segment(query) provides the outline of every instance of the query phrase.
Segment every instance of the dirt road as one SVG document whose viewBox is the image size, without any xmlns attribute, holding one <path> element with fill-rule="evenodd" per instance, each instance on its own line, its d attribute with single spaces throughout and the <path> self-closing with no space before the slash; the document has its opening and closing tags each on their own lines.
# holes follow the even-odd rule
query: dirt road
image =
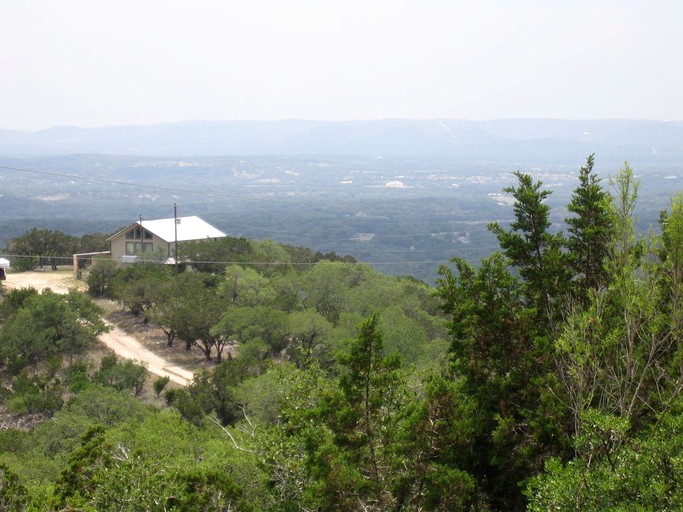
<svg viewBox="0 0 683 512">
<path fill-rule="evenodd" d="M 193 376 L 192 372 L 172 364 L 144 347 L 134 338 L 107 321 L 111 331 L 100 336 L 99 341 L 122 358 L 136 360 L 145 364 L 150 373 L 160 376 L 168 376 L 172 382 L 182 385 L 187 385 Z M 85 289 L 85 283 L 74 280 L 72 272 L 68 271 L 49 271 L 42 272 L 33 272 L 11 273 L 7 275 L 7 280 L 2 283 L 9 289 L 31 287 L 41 290 L 48 288 L 57 293 L 66 293 L 70 288 Z"/>
</svg>

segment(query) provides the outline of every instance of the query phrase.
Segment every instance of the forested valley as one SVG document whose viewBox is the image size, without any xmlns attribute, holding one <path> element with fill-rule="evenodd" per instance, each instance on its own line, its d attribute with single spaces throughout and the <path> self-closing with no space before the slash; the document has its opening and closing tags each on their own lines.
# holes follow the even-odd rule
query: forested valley
<svg viewBox="0 0 683 512">
<path fill-rule="evenodd" d="M 677 510 L 683 506 L 683 195 L 673 195 L 650 231 L 636 229 L 639 181 L 627 163 L 608 183 L 597 178 L 592 154 L 580 170 L 578 184 L 566 205 L 565 232 L 551 223 L 550 190 L 529 174 L 516 172 L 514 184 L 502 190 L 514 200 L 514 221 L 487 225 L 500 248 L 476 264 L 458 257 L 440 268 L 435 287 L 411 277 L 387 276 L 346 256 L 238 237 L 184 244 L 179 259 L 196 263 L 178 272 L 154 262 L 120 267 L 103 258 L 84 270 L 89 293 L 0 289 L 0 397 L 3 417 L 34 418 L 29 428 L 14 424 L 0 430 L 0 510 L 19 511 L 228 511 L 416 511 Z M 150 379 L 143 366 L 108 355 L 98 360 L 88 356 L 105 326 L 98 300 L 110 299 L 164 334 L 167 346 L 197 351 L 205 366 L 186 388 L 173 386 L 160 377 L 151 383 L 156 399 L 143 403 L 137 396 Z M 63 256 L 62 251 L 27 253 L 34 231 L 7 241 L 5 248 L 42 258 Z M 104 236 L 77 241 L 95 249 Z"/>
</svg>

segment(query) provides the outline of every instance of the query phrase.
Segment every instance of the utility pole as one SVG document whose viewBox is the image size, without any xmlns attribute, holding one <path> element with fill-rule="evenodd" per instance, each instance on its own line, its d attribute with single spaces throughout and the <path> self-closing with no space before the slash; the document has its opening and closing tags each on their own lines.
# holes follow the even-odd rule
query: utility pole
<svg viewBox="0 0 683 512">
<path fill-rule="evenodd" d="M 180 220 L 177 215 L 177 210 L 178 206 L 177 203 L 174 203 L 174 233 L 175 237 L 174 244 L 174 256 L 175 266 L 174 270 L 177 277 L 179 271 L 178 254 L 178 242 L 177 227 Z"/>
<path fill-rule="evenodd" d="M 143 218 L 142 214 L 139 214 L 139 240 L 135 238 L 136 233 L 134 231 L 133 241 L 134 245 L 134 249 L 133 253 L 134 253 L 136 257 L 136 262 L 138 257 L 139 257 L 141 261 L 144 261 L 144 252 L 143 247 L 144 249 L 143 237 L 144 239 L 143 232 Z"/>
</svg>

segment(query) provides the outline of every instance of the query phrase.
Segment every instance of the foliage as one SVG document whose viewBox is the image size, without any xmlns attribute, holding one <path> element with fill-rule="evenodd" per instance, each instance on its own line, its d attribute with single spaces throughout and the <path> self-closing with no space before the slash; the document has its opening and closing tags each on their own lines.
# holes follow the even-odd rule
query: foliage
<svg viewBox="0 0 683 512">
<path fill-rule="evenodd" d="M 239 307 L 229 307 L 213 329 L 214 333 L 218 334 L 240 345 L 240 356 L 244 356 L 244 345 L 248 343 L 261 342 L 265 344 L 266 354 L 278 355 L 287 345 L 288 323 L 287 314 L 280 310 L 267 306 Z"/>
<path fill-rule="evenodd" d="M 145 263 L 133 265 L 127 265 L 119 269 L 114 276 L 109 286 L 114 297 L 134 315 L 142 315 L 146 321 L 148 311 L 154 304 L 158 289 L 170 276 L 170 269 L 166 266 L 153 263 Z"/>
<path fill-rule="evenodd" d="M 529 304 L 536 308 L 536 313 L 540 319 L 555 320 L 551 317 L 556 309 L 556 302 L 561 299 L 567 290 L 570 277 L 566 263 L 566 255 L 562 252 L 563 238 L 561 234 L 550 232 L 551 223 L 549 219 L 550 208 L 545 201 L 552 191 L 546 189 L 542 190 L 542 182 L 533 180 L 531 176 L 517 171 L 518 187 L 504 187 L 504 192 L 511 193 L 515 199 L 514 208 L 515 219 L 510 226 L 510 230 L 505 230 L 497 223 L 489 223 L 489 228 L 496 236 L 504 253 L 516 268 L 524 281 L 524 291 Z"/>
<path fill-rule="evenodd" d="M 248 239 L 244 238 L 225 237 L 216 240 L 194 241 L 184 243 L 179 246 L 178 255 L 180 261 L 188 260 L 193 262 L 193 267 L 202 272 L 218 273 L 224 269 L 227 263 L 239 264 L 253 260 L 253 248 L 252 244 Z"/>
<path fill-rule="evenodd" d="M 11 290 L 11 291 L 4 295 L 2 302 L 0 302 L 0 322 L 4 322 L 21 308 L 26 300 L 31 297 L 38 295 L 38 291 L 32 287 L 24 288 Z"/>
<path fill-rule="evenodd" d="M 18 255 L 20 260 L 27 256 L 34 256 L 38 257 L 38 263 L 41 267 L 46 263 L 50 265 L 53 270 L 57 270 L 57 264 L 60 257 L 68 257 L 77 252 L 79 242 L 77 238 L 58 231 L 53 231 L 46 229 L 34 228 L 19 237 L 6 241 L 6 249 L 8 253 Z"/>
<path fill-rule="evenodd" d="M 629 436 L 629 423 L 621 418 L 594 411 L 587 415 L 586 430 L 577 440 L 581 445 L 591 446 L 590 450 L 580 450 L 584 454 L 565 464 L 555 458 L 547 462 L 545 474 L 539 475 L 532 481 L 527 492 L 531 501 L 529 511 L 560 510 L 593 511 L 612 510 L 617 511 L 646 510 L 679 510 L 683 505 L 683 489 L 680 478 L 683 471 L 680 454 L 683 449 L 683 439 L 681 435 L 682 419 L 680 413 L 665 416 L 651 427 L 643 430 L 636 436 Z"/>
<path fill-rule="evenodd" d="M 533 474 L 539 456 L 546 451 L 562 447 L 562 434 L 557 429 L 562 417 L 556 408 L 547 409 L 543 400 L 546 376 L 552 370 L 551 361 L 544 352 L 544 338 L 540 336 L 534 309 L 525 305 L 524 286 L 506 267 L 506 258 L 495 253 L 476 269 L 463 260 L 454 260 L 457 274 L 447 267 L 442 267 L 438 293 L 450 318 L 452 366 L 455 375 L 463 378 L 463 393 L 477 405 L 471 420 L 475 428 L 473 437 L 478 453 L 465 468 L 478 479 L 498 509 L 521 509 L 523 502 L 518 481 Z"/>
<path fill-rule="evenodd" d="M 196 373 L 192 381 L 184 390 L 180 390 L 173 393 L 171 402 L 186 420 L 198 425 L 202 422 L 205 416 L 211 414 L 215 415 L 223 426 L 233 424 L 244 416 L 243 405 L 237 397 L 236 389 L 243 380 L 256 376 L 263 372 L 267 366 L 265 362 L 243 359 L 229 359 L 216 366 L 211 373 L 205 371 Z"/>
<path fill-rule="evenodd" d="M 117 356 L 112 352 L 100 360 L 100 368 L 94 375 L 93 380 L 97 383 L 104 386 L 110 386 L 119 391 L 128 390 L 132 391 L 134 396 L 138 396 L 143 387 L 147 377 L 147 370 L 145 366 L 134 361 L 130 360 L 119 362 Z"/>
<path fill-rule="evenodd" d="M 28 492 L 19 482 L 18 477 L 5 466 L 0 464 L 0 510 L 10 512 L 19 512 L 27 510 L 28 501 Z"/>
<path fill-rule="evenodd" d="M 67 356 L 70 360 L 76 355 L 81 354 L 96 341 L 98 335 L 109 330 L 99 317 L 103 311 L 88 298 L 74 290 L 65 295 L 59 295 L 47 289 L 39 294 L 29 291 L 12 292 L 8 295 L 9 305 L 4 314 L 6 319 L 0 331 L 0 356 L 5 364 L 15 371 L 54 355 Z"/>
<path fill-rule="evenodd" d="M 50 416 L 60 409 L 63 404 L 62 396 L 63 390 L 61 382 L 57 379 L 51 379 L 37 375 L 29 376 L 25 369 L 12 378 L 12 394 L 7 403 L 7 409 L 11 412 L 21 414 L 44 414 Z"/>
<path fill-rule="evenodd" d="M 77 394 L 60 410 L 55 413 L 49 421 L 41 423 L 28 432 L 8 431 L 13 435 L 0 438 L 0 464 L 6 464 L 20 479 L 34 497 L 39 497 L 43 505 L 35 508 L 45 510 L 43 491 L 51 486 L 65 466 L 69 454 L 79 446 L 81 437 L 90 429 L 97 425 L 107 428 L 111 428 L 125 421 L 140 423 L 151 411 L 128 393 L 121 393 L 113 389 L 93 385 Z"/>
<path fill-rule="evenodd" d="M 158 398 L 164 390 L 170 381 L 170 376 L 164 376 L 156 379 L 153 384 L 153 388 L 156 396 Z"/>
<path fill-rule="evenodd" d="M 86 280 L 88 287 L 88 291 L 91 296 L 96 297 L 112 297 L 112 286 L 114 279 L 117 274 L 117 265 L 115 261 L 107 259 L 96 259 L 90 269 Z"/>
<path fill-rule="evenodd" d="M 576 216 L 565 219 L 568 227 L 567 248 L 569 252 L 569 263 L 576 277 L 575 286 L 584 301 L 585 295 L 589 290 L 596 290 L 605 285 L 608 277 L 608 273 L 606 264 L 610 251 L 610 247 L 614 234 L 614 217 L 609 194 L 602 188 L 599 178 L 593 169 L 594 165 L 594 155 L 590 154 L 587 160 L 586 164 L 581 167 L 579 175 L 579 186 L 575 189 L 567 209 Z"/>
<path fill-rule="evenodd" d="M 348 352 L 339 357 L 338 379 L 334 382 L 328 379 L 314 360 L 308 368 L 278 372 L 276 388 L 284 390 L 278 422 L 283 422 L 281 428 L 270 428 L 262 438 L 260 448 L 273 475 L 279 500 L 292 508 L 328 510 L 467 510 L 474 502 L 474 480 L 461 468 L 462 454 L 470 439 L 468 418 L 471 411 L 455 385 L 442 378 L 429 379 L 424 397 L 412 394 L 407 385 L 406 372 L 395 355 L 385 357 L 378 316 L 372 316 L 359 325 L 357 337 L 349 342 Z M 273 369 L 267 374 L 244 384 L 253 384 L 272 375 Z"/>
<path fill-rule="evenodd" d="M 248 307 L 272 305 L 275 298 L 275 292 L 271 286 L 268 279 L 252 268 L 242 267 L 235 265 L 231 265 L 226 268 L 223 275 L 225 277 L 219 286 L 219 293 L 224 298 L 232 305 Z"/>
</svg>

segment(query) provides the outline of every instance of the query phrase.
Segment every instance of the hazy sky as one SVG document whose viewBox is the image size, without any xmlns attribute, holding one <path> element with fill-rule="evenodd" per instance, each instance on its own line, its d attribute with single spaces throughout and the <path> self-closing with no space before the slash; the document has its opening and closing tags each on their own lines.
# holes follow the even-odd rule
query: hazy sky
<svg viewBox="0 0 683 512">
<path fill-rule="evenodd" d="M 143 124 L 203 119 L 302 119 L 347 120 L 386 118 L 456 118 L 479 119 L 519 117 L 570 118 L 621 118 L 683 120 L 683 2 L 679 0 L 481 0 L 477 1 L 399 0 L 6 0 L 0 8 L 0 128 L 37 130 L 57 125 L 100 126 L 123 124 Z"/>
</svg>

